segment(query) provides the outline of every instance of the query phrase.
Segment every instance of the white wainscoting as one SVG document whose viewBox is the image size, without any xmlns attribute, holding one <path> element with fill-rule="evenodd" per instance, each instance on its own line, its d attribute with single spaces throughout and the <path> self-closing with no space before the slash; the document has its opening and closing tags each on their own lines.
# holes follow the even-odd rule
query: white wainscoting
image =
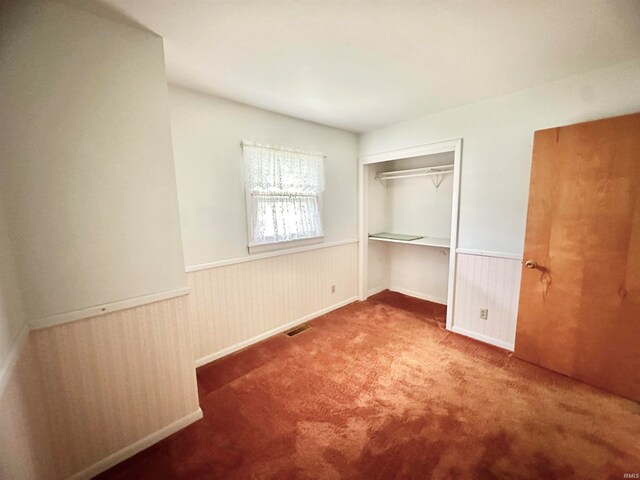
<svg viewBox="0 0 640 480">
<path fill-rule="evenodd" d="M 0 369 L 0 397 L 1 397 L 12 376 L 19 359 L 28 339 L 30 330 L 28 324 L 24 323 L 13 339 L 13 343 L 5 360 L 4 364 Z"/>
<path fill-rule="evenodd" d="M 458 249 L 456 276 L 453 331 L 509 350 L 514 350 L 522 261 L 516 255 L 491 252 L 463 253 Z M 488 320 L 481 319 L 479 315 L 481 307 L 488 309 Z"/>
<path fill-rule="evenodd" d="M 37 356 L 42 386 L 42 400 L 46 409 L 57 478 L 89 478 L 200 417 L 189 325 L 187 295 L 57 326 L 31 331 L 31 340 Z"/>
<path fill-rule="evenodd" d="M 42 393 L 35 352 L 26 327 L 24 338 L 14 349 L 15 356 L 10 369 L 6 370 L 6 374 L 0 394 L 0 478 L 10 480 L 15 479 L 54 480 L 58 478 L 55 472 L 53 455 L 46 415 L 47 398 Z"/>
<path fill-rule="evenodd" d="M 195 359 L 198 366 L 204 364 L 317 316 L 356 300 L 357 296 L 358 249 L 356 240 L 352 242 L 326 246 L 283 255 L 263 257 L 255 260 L 217 266 L 188 273 L 188 283 L 193 291 L 187 298 L 190 305 Z M 335 284 L 335 292 L 330 288 Z"/>
</svg>

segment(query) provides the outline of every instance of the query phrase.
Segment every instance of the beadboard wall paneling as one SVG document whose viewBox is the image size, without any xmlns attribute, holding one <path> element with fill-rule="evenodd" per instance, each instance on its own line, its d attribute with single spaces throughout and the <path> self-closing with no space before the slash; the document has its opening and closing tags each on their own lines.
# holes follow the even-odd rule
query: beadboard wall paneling
<svg viewBox="0 0 640 480">
<path fill-rule="evenodd" d="M 39 380 L 39 374 L 33 346 L 28 338 L 18 354 L 16 360 L 0 393 L 0 465 L 0 478 L 8 480 L 37 479 L 53 479 L 57 478 L 54 468 L 52 452 L 45 411 L 47 398 L 42 395 Z"/>
<path fill-rule="evenodd" d="M 511 350 L 514 348 L 521 272 L 521 260 L 459 253 L 457 261 L 455 293 L 453 331 Z M 480 308 L 488 308 L 488 319 L 484 320 L 479 317 Z"/>
<path fill-rule="evenodd" d="M 190 302 L 195 360 L 200 365 L 261 338 L 269 332 L 275 333 L 280 328 L 356 299 L 357 291 L 357 242 L 347 244 L 212 268 L 188 273 L 188 283 L 193 292 L 186 299 Z M 335 293 L 331 292 L 331 285 L 335 285 Z"/>
<path fill-rule="evenodd" d="M 58 478 L 87 478 L 123 459 L 121 450 L 132 453 L 131 446 L 189 416 L 193 416 L 199 410 L 186 296 L 172 299 L 49 328 L 31 331 L 41 373 L 43 395 L 46 405 Z M 107 460 L 112 455 L 113 463 Z"/>
</svg>

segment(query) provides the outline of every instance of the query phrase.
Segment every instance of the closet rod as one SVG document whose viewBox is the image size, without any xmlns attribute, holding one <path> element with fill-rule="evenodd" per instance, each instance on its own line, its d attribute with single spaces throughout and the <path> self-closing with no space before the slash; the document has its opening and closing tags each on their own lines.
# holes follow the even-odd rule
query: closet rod
<svg viewBox="0 0 640 480">
<path fill-rule="evenodd" d="M 405 178 L 423 176 L 432 176 L 453 173 L 453 165 L 443 165 L 439 166 L 427 167 L 412 169 L 395 171 L 383 172 L 378 173 L 374 178 L 382 180 Z"/>
</svg>

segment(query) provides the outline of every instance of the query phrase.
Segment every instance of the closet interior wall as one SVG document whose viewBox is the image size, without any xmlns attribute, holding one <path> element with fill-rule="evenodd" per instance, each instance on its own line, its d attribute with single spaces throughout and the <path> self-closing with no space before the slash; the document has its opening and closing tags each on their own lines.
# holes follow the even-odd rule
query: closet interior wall
<svg viewBox="0 0 640 480">
<path fill-rule="evenodd" d="M 442 153 L 372 164 L 365 166 L 368 198 L 367 219 L 368 233 L 388 232 L 446 239 L 450 238 L 453 194 L 453 174 L 446 174 L 438 177 L 422 176 L 389 180 L 376 179 L 377 173 L 443 165 L 454 165 L 453 153 Z M 449 267 L 449 248 L 406 243 L 395 243 L 369 239 L 367 261 L 367 294 L 371 295 L 381 290 L 388 289 L 443 304 L 447 303 Z M 434 182 L 442 182 L 436 187 Z"/>
</svg>

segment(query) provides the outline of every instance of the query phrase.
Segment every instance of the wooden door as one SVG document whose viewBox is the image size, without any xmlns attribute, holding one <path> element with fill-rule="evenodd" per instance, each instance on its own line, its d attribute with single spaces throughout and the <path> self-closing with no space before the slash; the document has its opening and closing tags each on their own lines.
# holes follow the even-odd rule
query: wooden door
<svg viewBox="0 0 640 480">
<path fill-rule="evenodd" d="M 523 266 L 515 349 L 515 356 L 640 402 L 640 113 L 535 132 Z"/>
</svg>

